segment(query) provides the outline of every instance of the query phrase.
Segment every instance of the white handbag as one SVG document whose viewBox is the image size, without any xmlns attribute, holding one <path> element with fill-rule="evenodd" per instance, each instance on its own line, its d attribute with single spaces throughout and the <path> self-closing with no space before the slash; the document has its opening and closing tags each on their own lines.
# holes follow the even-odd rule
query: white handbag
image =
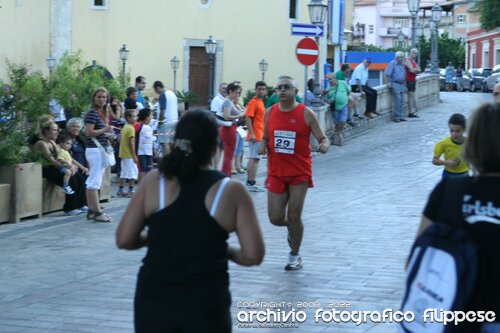
<svg viewBox="0 0 500 333">
<path fill-rule="evenodd" d="M 99 149 L 100 150 L 102 159 L 105 166 L 106 167 L 111 167 L 115 165 L 116 163 L 115 155 L 114 154 L 114 150 L 111 146 L 103 147 L 100 143 L 95 137 L 91 137 L 91 139 L 96 145 Z"/>
</svg>

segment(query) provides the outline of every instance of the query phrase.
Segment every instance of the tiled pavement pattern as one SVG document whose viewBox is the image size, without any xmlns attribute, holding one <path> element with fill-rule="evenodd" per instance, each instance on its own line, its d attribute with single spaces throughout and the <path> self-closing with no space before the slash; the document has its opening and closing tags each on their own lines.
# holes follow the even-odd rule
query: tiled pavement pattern
<svg viewBox="0 0 500 333">
<path fill-rule="evenodd" d="M 354 324 L 315 323 L 314 314 L 317 308 L 299 308 L 299 302 L 309 302 L 327 309 L 330 302 L 347 302 L 351 307 L 337 310 L 370 310 L 397 309 L 401 298 L 404 274 L 403 267 L 417 228 L 423 206 L 430 191 L 440 178 L 442 169 L 431 164 L 434 143 L 448 134 L 447 121 L 452 113 L 459 112 L 469 115 L 471 110 L 482 101 L 487 101 L 492 97 L 482 93 L 441 93 L 442 104 L 420 111 L 420 118 L 403 123 L 386 123 L 346 142 L 343 147 L 332 146 L 328 155 L 315 155 L 313 163 L 315 187 L 309 191 L 303 215 L 305 234 L 301 252 L 304 264 L 302 271 L 287 272 L 283 270 L 287 258 L 286 229 L 271 226 L 267 218 L 266 193 L 252 193 L 265 238 L 266 256 L 261 266 L 246 268 L 230 264 L 231 288 L 233 299 L 233 332 L 346 332 L 395 333 L 394 324 L 365 323 L 358 326 Z M 128 252 L 115 249 L 114 236 L 117 223 L 129 199 L 116 198 L 104 205 L 115 221 L 108 224 L 87 223 L 84 216 L 68 217 L 57 213 L 15 224 L 0 225 L 0 332 L 133 332 L 133 298 L 137 273 L 144 250 Z M 253 310 L 245 307 L 237 308 L 239 301 L 247 306 L 257 302 L 289 302 L 296 311 L 305 310 L 308 318 L 296 328 L 238 328 L 237 312 Z M 259 169 L 258 184 L 262 184 L 265 176 L 265 159 Z M 244 180 L 246 175 L 237 175 L 237 179 Z"/>
</svg>

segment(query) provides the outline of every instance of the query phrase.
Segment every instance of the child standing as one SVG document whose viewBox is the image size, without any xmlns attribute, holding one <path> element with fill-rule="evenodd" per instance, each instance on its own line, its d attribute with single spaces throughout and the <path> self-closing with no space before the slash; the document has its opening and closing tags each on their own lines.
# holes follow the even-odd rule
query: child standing
<svg viewBox="0 0 500 333">
<path fill-rule="evenodd" d="M 140 170 L 139 177 L 139 183 L 147 172 L 151 171 L 153 166 L 153 130 L 150 125 L 152 117 L 151 111 L 149 108 L 145 108 L 139 111 L 139 121 L 142 124 L 136 129 L 137 145 L 137 153 L 139 161 Z"/>
<path fill-rule="evenodd" d="M 137 111 L 133 109 L 127 109 L 125 112 L 125 118 L 127 122 L 122 129 L 121 134 L 121 138 L 119 150 L 119 156 L 121 160 L 121 170 L 119 184 L 119 190 L 116 196 L 126 197 L 130 197 L 133 195 L 135 182 L 138 177 L 138 170 L 137 166 L 138 160 L 135 148 L 135 130 L 133 125 L 136 123 L 137 117 Z M 126 180 L 128 180 L 129 188 L 128 192 L 124 192 L 123 190 Z"/>
<path fill-rule="evenodd" d="M 461 114 L 456 113 L 451 116 L 448 123 L 449 130 L 451 135 L 441 140 L 435 145 L 434 152 L 434 156 L 432 162 L 434 165 L 445 166 L 442 176 L 443 178 L 451 176 L 467 176 L 469 169 L 467 164 L 462 157 L 466 138 L 463 136 L 466 129 L 466 118 Z M 439 159 L 443 154 L 445 159 Z"/>
</svg>

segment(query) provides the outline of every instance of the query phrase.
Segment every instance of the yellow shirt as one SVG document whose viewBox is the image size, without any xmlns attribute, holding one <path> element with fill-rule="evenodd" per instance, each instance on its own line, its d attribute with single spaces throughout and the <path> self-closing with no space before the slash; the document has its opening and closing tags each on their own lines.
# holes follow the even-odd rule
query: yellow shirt
<svg viewBox="0 0 500 333">
<path fill-rule="evenodd" d="M 135 136 L 135 130 L 133 126 L 129 124 L 125 124 L 122 129 L 121 132 L 119 155 L 120 158 L 133 158 L 133 156 L 130 147 L 130 139 L 134 140 Z"/>
<path fill-rule="evenodd" d="M 58 152 L 58 159 L 66 162 L 71 165 L 72 163 L 72 158 L 69 152 L 64 149 L 60 148 Z"/>
<path fill-rule="evenodd" d="M 451 137 L 446 137 L 438 142 L 435 146 L 434 151 L 434 157 L 438 159 L 444 154 L 444 160 L 451 160 L 455 158 L 459 158 L 460 160 L 459 164 L 454 168 L 445 167 L 446 170 L 452 173 L 460 173 L 467 172 L 469 169 L 467 163 L 465 163 L 463 156 L 463 149 L 465 145 L 465 139 L 462 144 L 458 144 L 452 141 Z"/>
</svg>

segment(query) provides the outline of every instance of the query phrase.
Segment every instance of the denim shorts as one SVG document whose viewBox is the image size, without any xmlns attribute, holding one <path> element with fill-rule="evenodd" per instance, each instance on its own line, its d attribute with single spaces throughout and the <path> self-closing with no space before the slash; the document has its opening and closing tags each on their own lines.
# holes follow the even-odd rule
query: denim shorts
<svg viewBox="0 0 500 333">
<path fill-rule="evenodd" d="M 140 172 L 146 172 L 146 173 L 152 170 L 153 162 L 153 156 L 147 155 L 138 155 L 140 170 Z"/>
<path fill-rule="evenodd" d="M 346 104 L 344 107 L 337 109 L 336 108 L 333 112 L 333 116 L 334 124 L 336 125 L 342 122 L 346 123 L 348 116 L 348 107 Z"/>
</svg>

